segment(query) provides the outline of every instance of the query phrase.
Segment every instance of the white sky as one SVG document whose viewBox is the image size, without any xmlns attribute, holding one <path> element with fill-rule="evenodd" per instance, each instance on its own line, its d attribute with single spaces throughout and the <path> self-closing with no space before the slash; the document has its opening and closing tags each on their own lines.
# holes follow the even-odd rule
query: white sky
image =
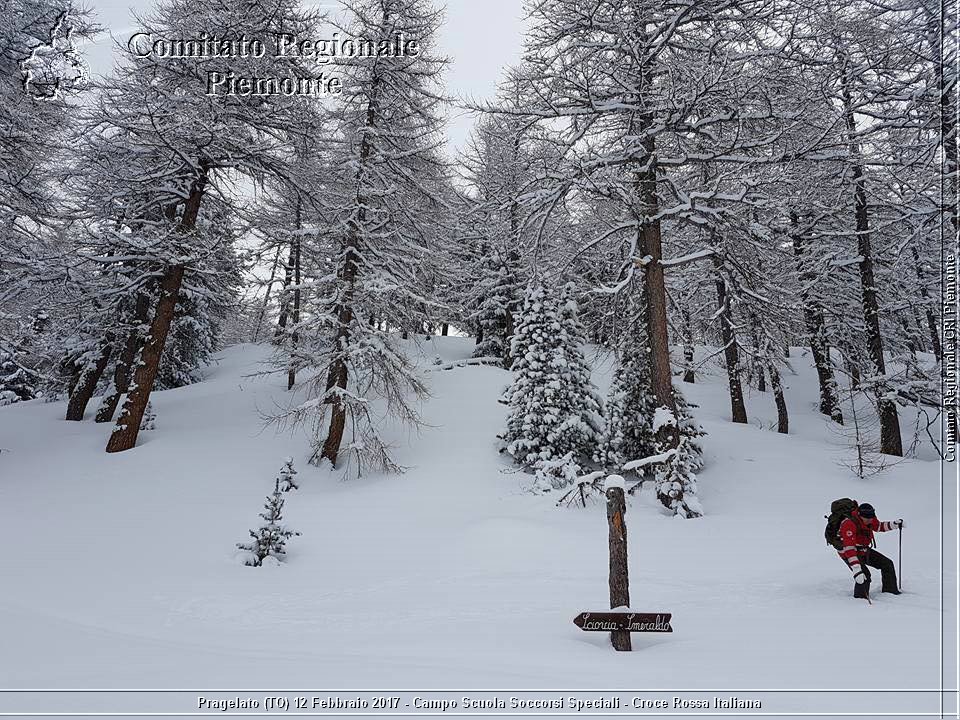
<svg viewBox="0 0 960 720">
<path fill-rule="evenodd" d="M 447 72 L 447 88 L 451 95 L 479 100 L 491 98 L 506 66 L 519 62 L 522 33 L 522 0 L 446 0 L 446 22 L 441 31 L 439 42 L 441 51 L 453 60 Z M 132 31 L 131 8 L 143 13 L 152 7 L 152 0 L 88 0 L 96 21 L 107 30 L 96 42 L 86 48 L 87 59 L 93 74 L 109 73 L 112 67 L 113 37 L 125 43 Z M 473 116 L 455 110 L 447 127 L 452 151 L 463 146 L 473 123 Z"/>
</svg>

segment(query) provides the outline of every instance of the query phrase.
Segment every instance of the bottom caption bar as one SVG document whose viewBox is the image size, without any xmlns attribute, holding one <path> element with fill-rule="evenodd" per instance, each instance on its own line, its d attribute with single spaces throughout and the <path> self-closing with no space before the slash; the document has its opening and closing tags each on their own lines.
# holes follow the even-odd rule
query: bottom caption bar
<svg viewBox="0 0 960 720">
<path fill-rule="evenodd" d="M 348 716 L 563 716 L 638 716 L 642 715 L 796 717 L 810 716 L 917 717 L 957 717 L 957 694 L 955 690 L 922 689 L 794 690 L 629 690 L 607 691 L 579 690 L 336 690 L 137 690 L 0 690 L 0 716 L 29 717 L 71 716 L 84 717 L 193 717 L 207 715 L 235 716 L 294 715 L 339 717 Z"/>
</svg>

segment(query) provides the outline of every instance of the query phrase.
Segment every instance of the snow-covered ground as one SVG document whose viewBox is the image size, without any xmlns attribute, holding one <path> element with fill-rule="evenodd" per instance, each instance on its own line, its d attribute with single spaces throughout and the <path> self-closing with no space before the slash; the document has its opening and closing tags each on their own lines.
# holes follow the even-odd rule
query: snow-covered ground
<svg viewBox="0 0 960 720">
<path fill-rule="evenodd" d="M 704 688 L 929 688 L 956 687 L 955 483 L 949 477 L 943 503 L 939 462 L 909 459 L 864 482 L 841 465 L 844 441 L 815 410 L 815 378 L 808 358 L 794 351 L 795 375 L 785 374 L 792 432 L 786 437 L 767 428 L 776 419 L 772 396 L 755 391 L 746 399 L 752 425 L 732 425 L 722 376 L 717 371 L 683 388 L 705 430 L 706 467 L 699 479 L 705 518 L 686 521 L 667 517 L 648 496 L 633 500 L 627 512 L 632 608 L 673 613 L 674 634 L 633 635 L 635 653 L 614 653 L 604 633 L 584 633 L 571 623 L 577 612 L 607 608 L 607 530 L 603 508 L 558 509 L 553 499 L 524 492 L 530 481 L 497 452 L 496 436 L 507 411 L 497 400 L 509 374 L 496 368 L 471 366 L 436 372 L 431 362 L 436 353 L 448 362 L 470 356 L 471 339 L 437 338 L 416 349 L 431 387 L 420 432 L 395 429 L 396 457 L 408 473 L 343 480 L 340 473 L 308 466 L 306 437 L 265 428 L 260 415 L 285 399 L 281 377 L 254 377 L 268 351 L 251 345 L 227 349 L 202 384 L 156 394 L 157 430 L 143 434 L 136 450 L 113 455 L 104 452 L 109 426 L 63 421 L 64 404 L 32 402 L 0 409 L 0 521 L 5 539 L 0 561 L 0 688 Z M 876 582 L 872 607 L 851 597 L 852 576 L 821 538 L 830 500 L 844 495 L 873 503 L 881 519 L 903 518 L 903 596 L 881 596 Z M 286 521 L 303 535 L 292 540 L 285 565 L 255 569 L 237 563 L 234 546 L 245 539 L 287 454 L 296 458 L 300 490 L 287 495 Z M 884 710 L 883 695 L 837 695 L 845 710 Z M 898 558 L 896 532 L 879 535 L 879 551 Z M 936 696 L 918 695 L 916 711 L 937 709 Z M 600 361 L 595 371 L 603 391 L 610 368 Z"/>
</svg>

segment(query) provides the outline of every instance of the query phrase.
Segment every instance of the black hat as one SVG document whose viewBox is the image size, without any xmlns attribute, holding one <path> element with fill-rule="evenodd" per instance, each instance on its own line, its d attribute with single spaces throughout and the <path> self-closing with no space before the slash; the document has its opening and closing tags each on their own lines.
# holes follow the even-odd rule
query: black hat
<svg viewBox="0 0 960 720">
<path fill-rule="evenodd" d="M 859 505 L 858 509 L 858 513 L 862 518 L 871 519 L 876 518 L 876 513 L 874 507 L 868 503 L 864 503 Z"/>
</svg>

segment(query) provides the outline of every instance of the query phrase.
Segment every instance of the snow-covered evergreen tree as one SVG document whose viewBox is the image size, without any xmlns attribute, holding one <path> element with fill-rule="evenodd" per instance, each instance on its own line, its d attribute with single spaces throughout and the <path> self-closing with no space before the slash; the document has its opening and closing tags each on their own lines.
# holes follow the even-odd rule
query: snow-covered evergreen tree
<svg viewBox="0 0 960 720">
<path fill-rule="evenodd" d="M 616 368 L 605 410 L 606 421 L 604 434 L 595 459 L 603 467 L 620 469 L 628 461 L 656 454 L 656 439 L 653 427 L 653 421 L 656 404 L 650 385 L 649 361 L 646 348 L 629 332 L 620 349 Z"/>
<path fill-rule="evenodd" d="M 0 344 L 0 406 L 6 405 L 35 398 L 37 395 L 40 378 L 35 372 L 25 367 L 18 362 L 14 352 Z"/>
<path fill-rule="evenodd" d="M 681 392 L 674 387 L 674 402 L 677 414 L 663 407 L 656 409 L 653 424 L 653 430 L 661 440 L 658 444 L 658 451 L 663 456 L 670 454 L 669 462 L 657 463 L 656 494 L 662 504 L 676 515 L 686 518 L 694 518 L 702 515 L 703 511 L 697 495 L 697 473 L 703 468 L 702 449 L 698 438 L 706 434 L 693 417 L 688 404 Z"/>
<path fill-rule="evenodd" d="M 265 560 L 272 558 L 276 561 L 280 561 L 285 557 L 286 549 L 286 541 L 301 534 L 291 530 L 282 524 L 282 510 L 285 503 L 279 479 L 275 481 L 274 491 L 267 497 L 264 507 L 264 511 L 259 515 L 265 522 L 256 530 L 250 530 L 251 541 L 247 543 L 238 543 L 237 547 L 248 554 L 244 561 L 245 565 L 257 567 L 262 566 Z"/>
<path fill-rule="evenodd" d="M 299 489 L 299 487 L 293 478 L 297 473 L 294 467 L 294 461 L 292 457 L 287 457 L 277 479 L 278 484 L 282 492 L 288 492 L 292 490 Z"/>
<path fill-rule="evenodd" d="M 572 284 L 567 284 L 557 298 L 542 286 L 532 287 L 528 290 L 512 345 L 515 376 L 508 394 L 510 412 L 502 439 L 506 442 L 506 450 L 519 464 L 537 469 L 549 475 L 552 485 L 559 488 L 569 484 L 579 469 L 579 464 L 591 456 L 595 445 L 602 432 L 602 402 L 590 378 L 590 369 L 582 352 L 583 329 L 578 320 Z M 538 477 L 538 484 L 542 485 L 546 477 Z"/>
<path fill-rule="evenodd" d="M 509 356 L 510 333 L 513 329 L 513 319 L 512 314 L 517 303 L 518 292 L 515 268 L 511 268 L 507 258 L 495 253 L 492 257 L 486 258 L 482 266 L 483 275 L 477 284 L 477 291 L 480 297 L 480 304 L 475 316 L 475 321 L 478 327 L 478 341 L 473 354 L 474 358 L 502 358 L 506 360 Z"/>
</svg>

